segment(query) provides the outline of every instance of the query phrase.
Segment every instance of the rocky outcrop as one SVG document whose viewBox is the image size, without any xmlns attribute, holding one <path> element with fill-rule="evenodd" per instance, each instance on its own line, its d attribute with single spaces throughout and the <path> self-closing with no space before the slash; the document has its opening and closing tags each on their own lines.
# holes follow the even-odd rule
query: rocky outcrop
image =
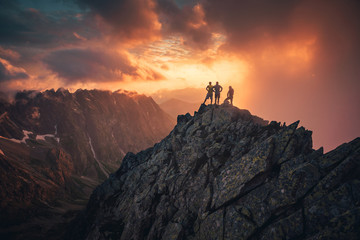
<svg viewBox="0 0 360 240">
<path fill-rule="evenodd" d="M 79 216 L 68 231 L 68 237 L 73 239 L 231 239 L 357 239 L 360 233 L 360 137 L 324 155 L 322 148 L 313 151 L 311 132 L 298 126 L 299 121 L 287 126 L 274 122 L 268 123 L 246 111 L 227 105 L 221 106 L 202 106 L 193 117 L 188 114 L 178 117 L 178 122 L 171 134 L 153 147 L 136 154 L 128 153 L 123 160 L 120 169 L 94 191 L 84 213 Z"/>
</svg>

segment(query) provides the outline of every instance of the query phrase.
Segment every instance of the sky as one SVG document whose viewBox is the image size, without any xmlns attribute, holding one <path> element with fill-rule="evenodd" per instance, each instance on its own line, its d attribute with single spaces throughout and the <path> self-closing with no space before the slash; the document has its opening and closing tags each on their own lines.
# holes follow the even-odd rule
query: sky
<svg viewBox="0 0 360 240">
<path fill-rule="evenodd" d="M 159 102 L 172 98 L 179 98 L 184 101 L 201 103 L 206 95 L 205 88 L 209 81 L 218 82 L 224 87 L 223 100 L 230 85 L 235 89 L 234 101 L 235 105 L 265 119 L 289 123 L 300 120 L 302 125 L 313 132 L 314 148 L 324 147 L 326 152 L 341 144 L 360 136 L 360 7 L 360 1 L 354 0 L 146 0 L 0 0 L 0 90 L 6 92 L 28 89 L 41 90 L 64 87 L 74 92 L 77 88 L 118 90 L 123 89 L 150 95 Z"/>
</svg>

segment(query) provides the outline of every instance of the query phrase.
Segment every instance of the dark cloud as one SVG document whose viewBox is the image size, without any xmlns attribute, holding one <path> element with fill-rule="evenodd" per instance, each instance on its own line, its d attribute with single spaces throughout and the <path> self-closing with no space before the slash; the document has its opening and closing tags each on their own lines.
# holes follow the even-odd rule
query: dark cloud
<svg viewBox="0 0 360 240">
<path fill-rule="evenodd" d="M 48 67 L 51 70 L 55 73 L 67 83 L 84 82 L 100 82 L 121 81 L 125 75 L 137 76 L 136 67 L 132 66 L 132 65 L 126 56 L 111 52 L 107 52 L 102 50 L 84 49 L 68 49 L 64 50 L 60 50 L 52 52 L 44 58 L 44 62 Z"/>
<path fill-rule="evenodd" d="M 184 2 L 180 5 L 172 0 L 157 0 L 157 12 L 159 15 L 160 22 L 162 23 L 163 31 L 165 35 L 177 34 L 185 39 L 184 43 L 185 45 L 196 49 L 205 50 L 211 46 L 212 31 L 207 25 L 203 18 L 205 17 L 201 5 L 195 4 L 189 1 Z"/>
<path fill-rule="evenodd" d="M 283 0 L 269 1 L 265 0 L 249 1 L 225 0 L 221 1 L 213 0 L 205 0 L 203 4 L 207 22 L 214 28 L 220 25 L 224 32 L 227 38 L 227 45 L 223 47 L 231 51 L 247 54 L 257 52 L 256 50 L 265 48 L 271 46 L 280 46 L 286 43 L 293 42 L 301 40 L 305 37 L 314 37 L 316 40 L 316 50 L 315 55 L 316 69 L 323 69 L 325 65 L 329 69 L 339 69 L 343 68 L 345 72 L 358 70 L 356 66 L 360 59 L 360 48 L 359 44 L 360 36 L 360 2 L 353 0 L 338 1 L 334 0 L 329 1 L 325 0 Z"/>
<path fill-rule="evenodd" d="M 75 11 L 64 11 L 42 12 L 36 9 L 30 8 L 23 9 L 17 1 L 13 1 L 12 3 L 7 3 L 10 1 L 2 1 L 0 11 L 0 44 L 4 46 L 11 46 L 33 48 L 45 48 L 62 46 L 72 44 L 81 40 L 74 36 L 74 32 L 86 38 L 93 37 L 99 37 L 99 31 L 97 31 L 95 22 L 85 13 L 81 18 Z"/>
<path fill-rule="evenodd" d="M 218 24 L 224 30 L 228 40 L 228 43 L 239 48 L 246 49 L 251 46 L 254 42 L 278 35 L 289 29 L 289 21 L 295 8 L 299 4 L 300 0 L 278 0 L 274 1 L 260 0 L 255 1 L 247 0 L 242 1 L 232 0 L 225 0 L 221 1 L 213 0 L 205 0 L 203 4 L 207 22 L 215 28 Z"/>
<path fill-rule="evenodd" d="M 159 35 L 160 30 L 160 26 L 157 20 L 157 16 L 154 10 L 155 5 L 152 0 L 109 0 L 105 1 L 101 0 L 76 0 L 82 6 L 88 7 L 95 13 L 99 15 L 109 24 L 114 28 L 112 34 L 122 39 L 135 40 L 148 40 Z"/>
<path fill-rule="evenodd" d="M 15 80 L 28 79 L 29 77 L 29 76 L 24 69 L 11 65 L 7 60 L 0 58 L 0 82 L 3 82 L 11 80 Z"/>
<path fill-rule="evenodd" d="M 89 7 L 93 12 L 101 16 L 107 23 L 113 27 L 112 35 L 124 40 L 145 42 L 151 40 L 162 37 L 166 37 L 173 34 L 177 34 L 184 39 L 184 44 L 192 48 L 197 49 L 206 50 L 211 44 L 211 37 L 212 39 L 211 29 L 207 26 L 203 20 L 203 13 L 200 5 L 194 4 L 194 1 L 183 1 L 179 4 L 173 0 L 109 0 L 105 1 L 99 0 L 77 0 L 81 6 Z"/>
</svg>

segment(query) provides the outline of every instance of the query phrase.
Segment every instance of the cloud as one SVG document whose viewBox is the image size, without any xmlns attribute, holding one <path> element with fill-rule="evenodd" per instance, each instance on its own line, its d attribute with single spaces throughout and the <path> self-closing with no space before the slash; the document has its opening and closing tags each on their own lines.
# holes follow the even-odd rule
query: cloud
<svg viewBox="0 0 360 240">
<path fill-rule="evenodd" d="M 1 1 L 0 18 L 0 44 L 4 46 L 9 46 L 38 48 L 42 49 L 49 48 L 72 44 L 82 40 L 73 35 L 74 32 L 85 38 L 95 38 L 101 36 L 101 32 L 97 28 L 96 19 L 91 18 L 88 14 L 84 14 L 80 19 L 75 11 L 63 11 L 43 12 L 33 8 L 29 8 L 23 9 L 17 1 L 10 3 L 3 4 L 4 1 Z"/>
<path fill-rule="evenodd" d="M 0 57 L 6 58 L 7 59 L 18 60 L 20 58 L 20 54 L 17 52 L 13 50 L 9 49 L 2 48 L 0 45 Z"/>
<path fill-rule="evenodd" d="M 74 49 L 66 49 L 54 51 L 48 54 L 43 60 L 50 70 L 55 73 L 67 83 L 86 82 L 101 82 L 122 81 L 125 75 L 137 77 L 137 68 L 131 64 L 125 55 L 122 55 L 115 52 L 111 52 L 100 49 L 84 49 L 76 48 Z"/>
<path fill-rule="evenodd" d="M 0 82 L 3 82 L 11 80 L 15 80 L 28 79 L 29 77 L 29 76 L 23 68 L 18 67 L 14 66 L 8 61 L 2 58 L 0 58 Z"/>
<path fill-rule="evenodd" d="M 96 0 L 77 0 L 81 6 L 89 7 L 96 15 L 100 16 L 107 23 L 112 26 L 113 30 L 110 35 L 126 42 L 143 43 L 169 37 L 174 34 L 183 38 L 183 44 L 193 49 L 206 50 L 212 43 L 212 32 L 204 20 L 205 16 L 201 4 L 196 4 L 192 1 L 182 1 L 180 4 L 172 0 L 110 0 L 106 1 Z"/>
<path fill-rule="evenodd" d="M 357 123 L 360 119 L 360 110 L 356 103 L 360 101 L 360 83 L 359 79 L 360 73 L 359 63 L 360 59 L 360 2 L 351 0 L 338 1 L 312 0 L 243 1 L 229 0 L 220 1 L 212 0 L 204 0 L 203 7 L 206 21 L 212 29 L 217 29 L 227 37 L 225 43 L 220 49 L 225 52 L 231 53 L 248 62 L 251 67 L 244 83 L 236 83 L 236 87 L 242 91 L 241 95 L 246 94 L 248 98 L 239 103 L 268 119 L 275 119 L 290 122 L 301 118 L 306 126 L 315 130 L 314 139 L 317 147 L 323 145 L 330 149 L 342 142 L 351 140 L 350 136 L 357 137 L 360 131 Z"/>
<path fill-rule="evenodd" d="M 210 0 L 205 0 L 203 7 L 206 14 L 206 21 L 214 28 L 218 25 L 224 30 L 227 36 L 228 42 L 231 46 L 243 49 L 247 49 L 253 44 L 261 40 L 265 40 L 284 32 L 288 30 L 289 26 L 289 20 L 294 9 L 299 1 L 300 0 L 286 0 L 268 1 L 264 0 L 254 1 L 244 0 L 246 1 L 226 0 L 222 1 Z"/>
<path fill-rule="evenodd" d="M 186 2 L 182 3 L 185 5 L 179 6 L 175 1 L 169 0 L 157 0 L 157 12 L 159 16 L 160 21 L 162 24 L 162 30 L 165 36 L 167 35 L 178 34 L 184 39 L 183 44 L 191 48 L 202 50 L 206 50 L 211 46 L 212 42 L 212 31 L 207 24 L 205 20 L 205 14 L 203 10 L 202 5 L 198 4 L 190 3 L 186 4 Z"/>
<path fill-rule="evenodd" d="M 79 35 L 78 33 L 74 32 L 73 34 L 77 39 L 85 41 L 88 40 L 84 37 Z"/>
<path fill-rule="evenodd" d="M 288 48 L 291 43 L 297 49 L 309 47 L 309 42 L 313 41 L 311 52 L 313 56 L 314 69 L 324 69 L 337 70 L 343 67 L 350 71 L 356 71 L 356 66 L 360 59 L 360 47 L 358 43 L 360 39 L 360 16 L 358 13 L 360 9 L 360 2 L 351 0 L 337 1 L 313 0 L 285 0 L 269 1 L 265 0 L 253 1 L 246 1 L 226 0 L 222 1 L 210 0 L 205 0 L 203 6 L 206 20 L 211 27 L 221 26 L 222 31 L 226 34 L 227 40 L 222 49 L 240 54 L 244 57 L 248 57 L 260 59 L 265 51 L 267 54 L 271 48 L 278 50 Z"/>
<path fill-rule="evenodd" d="M 109 24 L 113 27 L 112 35 L 124 40 L 139 41 L 145 41 L 157 39 L 160 37 L 160 33 L 161 25 L 158 21 L 158 17 L 154 10 L 155 4 L 153 0 L 109 0 L 105 1 L 99 0 L 76 0 L 82 6 L 89 7 L 94 13 L 98 15 Z"/>
</svg>

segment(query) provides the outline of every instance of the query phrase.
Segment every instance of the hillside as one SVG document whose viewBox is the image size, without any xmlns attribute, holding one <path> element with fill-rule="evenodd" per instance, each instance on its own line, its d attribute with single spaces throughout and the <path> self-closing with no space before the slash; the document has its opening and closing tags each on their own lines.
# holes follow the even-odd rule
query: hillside
<svg viewBox="0 0 360 240">
<path fill-rule="evenodd" d="M 68 239 L 200 239 L 357 239 L 360 234 L 360 137 L 324 155 L 322 148 L 316 150 L 312 149 L 311 131 L 298 127 L 299 121 L 287 126 L 274 122 L 269 123 L 247 112 L 228 105 L 214 106 L 202 106 L 193 117 L 188 114 L 178 117 L 178 123 L 169 136 L 153 147 L 136 154 L 130 153 L 126 155 L 120 168 L 93 192 L 86 209 L 73 223 L 68 231 Z"/>
</svg>

